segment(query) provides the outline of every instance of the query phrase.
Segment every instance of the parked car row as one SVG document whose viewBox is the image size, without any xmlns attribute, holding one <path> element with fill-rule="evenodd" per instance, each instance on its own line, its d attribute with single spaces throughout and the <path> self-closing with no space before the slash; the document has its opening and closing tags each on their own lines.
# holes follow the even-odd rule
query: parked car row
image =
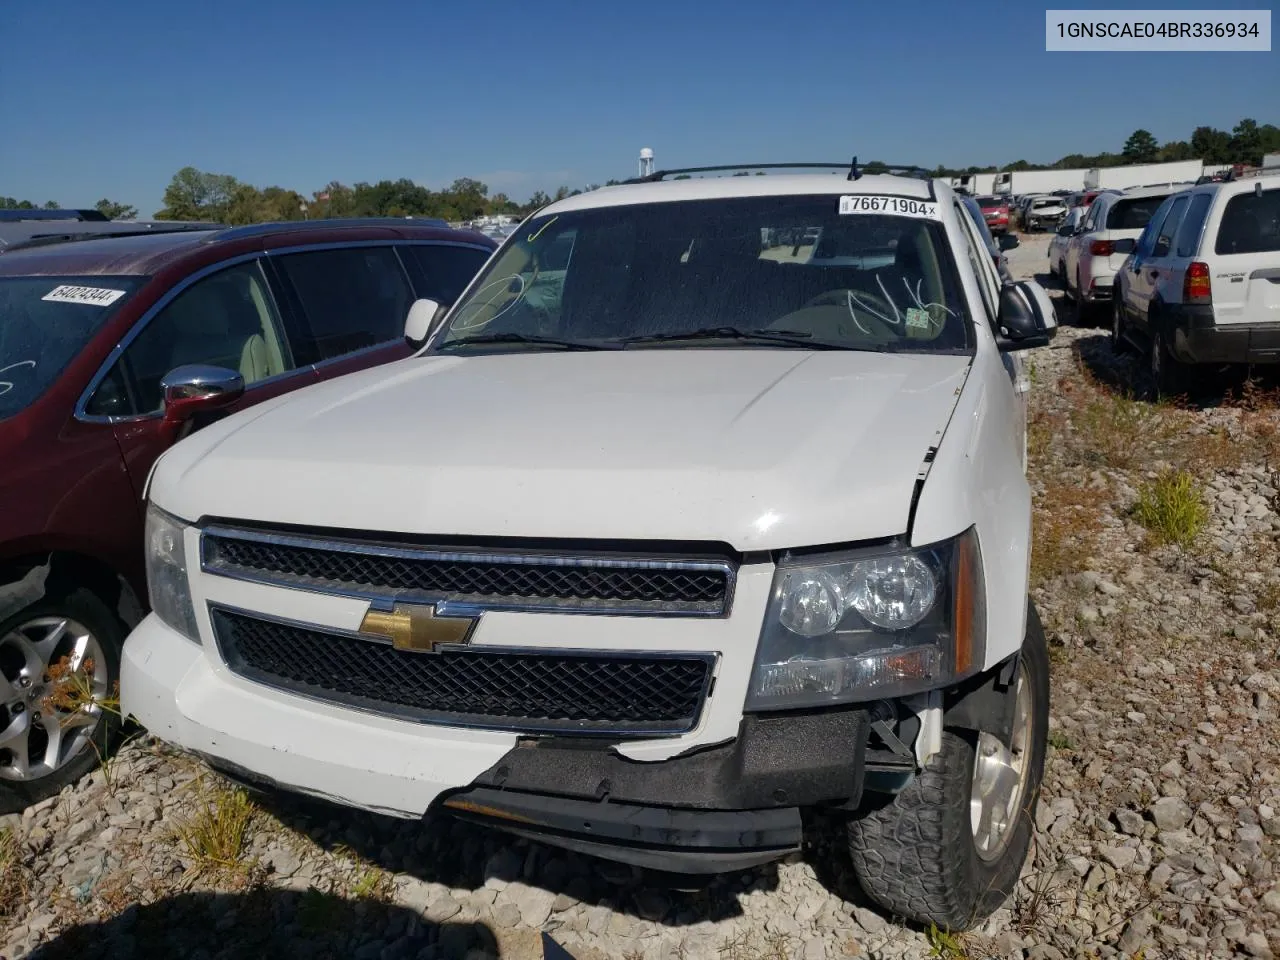
<svg viewBox="0 0 1280 960">
<path fill-rule="evenodd" d="M 95 237 L 27 239 L 0 255 L 0 464 L 0 680 L 0 813 L 51 795 L 97 762 L 90 739 L 102 749 L 108 718 L 101 709 L 62 710 L 51 702 L 48 677 L 62 664 L 90 666 L 92 692 L 100 697 L 116 682 L 125 630 L 139 621 L 148 603 L 142 553 L 145 486 L 156 458 L 193 428 L 289 391 L 410 354 L 403 329 L 410 304 L 420 297 L 452 303 L 494 249 L 493 241 L 475 234 L 390 221 L 344 220 Z M 182 404 L 181 397 L 217 391 L 220 400 L 198 414 Z M 252 465 L 237 482 L 250 488 L 258 482 Z"/>
<path fill-rule="evenodd" d="M 984 920 L 1013 890 L 1031 842 L 1048 732 L 1049 659 L 1043 631 L 1027 593 L 1031 497 L 1026 475 L 1027 351 L 1055 334 L 1052 302 L 1038 283 L 1008 281 L 983 211 L 938 180 L 851 172 L 847 177 L 655 179 L 575 195 L 534 213 L 498 248 L 478 234 L 386 223 L 289 225 L 49 244 L 0 256 L 0 457 L 0 500 L 21 505 L 0 526 L 0 796 L 26 804 L 91 767 L 114 718 L 99 703 L 118 678 L 123 713 L 252 790 L 289 790 L 405 818 L 441 811 L 584 853 L 670 872 L 708 874 L 764 864 L 801 850 L 806 811 L 842 815 L 848 856 L 867 895 L 892 913 L 957 931 Z M 91 694 L 69 703 L 55 689 L 69 672 Z"/>
<path fill-rule="evenodd" d="M 1280 364 L 1280 173 L 1261 174 L 1236 180 L 1209 182 L 1167 196 L 1149 218 L 1117 272 L 1111 301 L 1112 341 L 1117 350 L 1135 349 L 1146 352 L 1153 387 L 1161 397 L 1182 394 L 1192 385 L 1195 370 L 1234 364 Z"/>
</svg>

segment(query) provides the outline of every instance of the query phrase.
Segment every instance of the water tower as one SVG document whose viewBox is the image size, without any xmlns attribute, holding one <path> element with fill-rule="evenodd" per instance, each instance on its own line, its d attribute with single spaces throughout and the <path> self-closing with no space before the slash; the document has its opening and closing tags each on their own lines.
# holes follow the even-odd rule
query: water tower
<svg viewBox="0 0 1280 960">
<path fill-rule="evenodd" d="M 644 177 L 652 175 L 654 171 L 654 151 L 650 148 L 646 147 L 641 149 L 639 156 L 639 176 Z"/>
</svg>

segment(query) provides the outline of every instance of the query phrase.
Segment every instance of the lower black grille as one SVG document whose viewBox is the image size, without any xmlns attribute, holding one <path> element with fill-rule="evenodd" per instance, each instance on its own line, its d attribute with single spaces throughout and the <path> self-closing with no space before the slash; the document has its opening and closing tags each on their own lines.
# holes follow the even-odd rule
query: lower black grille
<svg viewBox="0 0 1280 960">
<path fill-rule="evenodd" d="M 286 690 L 379 713 L 427 722 L 539 732 L 653 735 L 681 733 L 695 726 L 710 676 L 710 659 L 693 656 L 635 656 L 473 649 L 428 654 L 398 650 L 389 643 L 272 620 L 214 607 L 210 612 L 220 652 L 232 671 L 246 678 Z"/>
</svg>

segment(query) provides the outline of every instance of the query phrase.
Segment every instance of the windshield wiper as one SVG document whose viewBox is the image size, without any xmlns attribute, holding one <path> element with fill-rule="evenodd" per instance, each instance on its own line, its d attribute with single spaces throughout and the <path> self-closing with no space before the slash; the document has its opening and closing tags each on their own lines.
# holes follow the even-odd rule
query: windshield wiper
<svg viewBox="0 0 1280 960">
<path fill-rule="evenodd" d="M 484 334 L 450 340 L 440 344 L 437 350 L 441 351 L 460 346 L 495 344 L 528 344 L 560 347 L 566 350 L 612 350 L 621 349 L 621 345 L 613 342 L 577 340 L 547 336 L 511 332 L 507 333 Z"/>
<path fill-rule="evenodd" d="M 726 339 L 773 344 L 779 344 L 817 350 L 832 349 L 851 349 L 851 346 L 813 339 L 811 332 L 771 329 L 753 330 L 744 330 L 730 325 L 691 331 L 632 336 L 624 338 L 619 342 L 625 344 L 659 343 L 704 340 L 709 339 Z"/>
</svg>

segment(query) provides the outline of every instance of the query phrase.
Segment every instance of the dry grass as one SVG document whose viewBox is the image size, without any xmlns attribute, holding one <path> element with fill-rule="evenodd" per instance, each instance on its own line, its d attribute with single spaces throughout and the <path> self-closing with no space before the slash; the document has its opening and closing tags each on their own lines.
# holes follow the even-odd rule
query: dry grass
<svg viewBox="0 0 1280 960">
<path fill-rule="evenodd" d="M 1035 586 L 1082 568 L 1084 560 L 1095 551 L 1102 526 L 1102 508 L 1099 501 L 1104 493 L 1088 489 L 1079 483 L 1050 482 L 1033 507 L 1033 539 L 1031 549 L 1031 581 Z"/>
<path fill-rule="evenodd" d="M 749 931 L 725 939 L 719 949 L 721 960 L 792 960 L 792 938 L 785 934 L 775 933 L 767 933 L 761 934 L 755 931 Z"/>
<path fill-rule="evenodd" d="M 234 873 L 245 874 L 252 865 L 245 856 L 250 826 L 257 809 L 243 789 L 218 786 L 206 790 L 198 800 L 196 812 L 175 827 L 174 836 L 191 859 L 195 872 Z"/>
<path fill-rule="evenodd" d="M 1168 408 L 1105 392 L 1098 392 L 1078 406 L 1072 419 L 1079 440 L 1083 445 L 1081 455 L 1084 465 L 1129 469 L 1152 448 L 1161 444 L 1172 436 L 1174 428 Z"/>
<path fill-rule="evenodd" d="M 11 830 L 3 828 L 0 832 L 0 919 L 10 916 L 25 902 L 30 890 L 30 874 L 21 854 L 19 843 Z"/>
<path fill-rule="evenodd" d="M 1171 543 L 1186 547 L 1195 541 L 1207 521 L 1209 512 L 1198 484 L 1192 475 L 1184 471 L 1168 471 L 1140 488 L 1138 501 L 1133 511 L 1134 519 L 1146 528 L 1154 541 L 1161 544 Z"/>
</svg>

